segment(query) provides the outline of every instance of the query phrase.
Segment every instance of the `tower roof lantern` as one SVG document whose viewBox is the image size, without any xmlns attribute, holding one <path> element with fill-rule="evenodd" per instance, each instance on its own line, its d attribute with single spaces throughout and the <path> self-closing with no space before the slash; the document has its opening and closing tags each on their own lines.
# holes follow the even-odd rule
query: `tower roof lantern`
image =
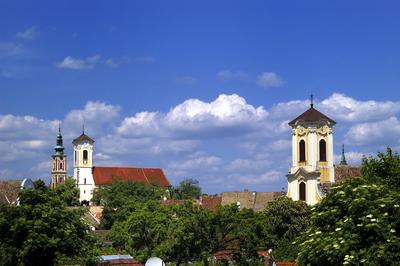
<svg viewBox="0 0 400 266">
<path fill-rule="evenodd" d="M 59 125 L 58 133 L 56 141 L 56 146 L 54 147 L 55 153 L 54 155 L 62 155 L 60 156 L 64 155 L 63 139 L 62 138 L 61 129 Z"/>
<path fill-rule="evenodd" d="M 75 144 L 86 141 L 90 143 L 91 144 L 93 144 L 95 141 L 84 133 L 84 130 L 81 135 L 78 137 L 74 139 L 72 143 Z"/>
<path fill-rule="evenodd" d="M 331 125 L 335 125 L 336 123 L 335 121 L 325 115 L 314 108 L 313 95 L 311 95 L 310 108 L 300 115 L 288 123 L 291 127 L 295 126 L 296 122 L 300 120 L 304 121 L 305 122 L 316 122 L 321 120 L 325 120 L 329 122 Z"/>
</svg>

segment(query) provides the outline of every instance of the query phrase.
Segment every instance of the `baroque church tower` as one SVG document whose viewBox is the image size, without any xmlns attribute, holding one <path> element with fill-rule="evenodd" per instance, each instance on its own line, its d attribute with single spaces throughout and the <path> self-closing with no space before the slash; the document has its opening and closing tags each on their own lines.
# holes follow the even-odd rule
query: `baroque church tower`
<svg viewBox="0 0 400 266">
<path fill-rule="evenodd" d="M 95 187 L 92 171 L 93 164 L 93 160 L 92 156 L 93 152 L 93 146 L 94 140 L 87 136 L 83 130 L 81 135 L 77 138 L 73 140 L 73 146 L 74 156 L 73 160 L 74 164 L 74 178 L 78 187 L 80 191 L 80 201 L 89 203 L 93 195 L 93 191 Z"/>
<path fill-rule="evenodd" d="M 337 123 L 314 108 L 313 99 L 311 95 L 311 103 L 309 109 L 289 123 L 292 128 L 292 163 L 289 174 L 287 175 L 288 187 L 287 196 L 294 200 L 301 200 L 310 205 L 314 205 L 322 199 L 323 193 L 320 186 L 328 185 L 335 182 L 333 147 L 333 126 Z"/>
<path fill-rule="evenodd" d="M 53 155 L 52 156 L 52 166 L 51 183 L 51 187 L 52 189 L 56 188 L 57 185 L 62 184 L 65 182 L 67 170 L 67 156 L 64 152 L 63 141 L 60 128 L 59 126 L 59 131 L 57 136 L 56 145 L 54 149 L 55 151 Z"/>
</svg>

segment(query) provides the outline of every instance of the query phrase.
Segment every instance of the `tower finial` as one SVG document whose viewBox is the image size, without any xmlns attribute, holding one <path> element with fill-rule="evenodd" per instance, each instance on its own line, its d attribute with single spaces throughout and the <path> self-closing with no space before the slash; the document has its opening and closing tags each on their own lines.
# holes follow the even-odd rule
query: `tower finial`
<svg viewBox="0 0 400 266">
<path fill-rule="evenodd" d="M 59 135 L 61 135 L 61 123 L 59 123 L 58 127 Z"/>
<path fill-rule="evenodd" d="M 342 154 L 341 158 L 340 165 L 346 166 L 347 164 L 347 162 L 345 156 L 344 148 L 344 144 L 342 144 Z"/>
<path fill-rule="evenodd" d="M 82 134 L 86 133 L 85 132 L 85 127 L 83 122 L 82 127 Z"/>
<path fill-rule="evenodd" d="M 313 104 L 314 98 L 312 93 L 310 96 L 310 105 L 312 109 L 314 104 L 314 102 Z"/>
</svg>

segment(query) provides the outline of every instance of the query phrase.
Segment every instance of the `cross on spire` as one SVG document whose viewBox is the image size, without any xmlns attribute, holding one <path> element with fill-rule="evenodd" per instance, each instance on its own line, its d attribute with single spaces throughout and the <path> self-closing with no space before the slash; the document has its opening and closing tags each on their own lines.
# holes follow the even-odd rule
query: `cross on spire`
<svg viewBox="0 0 400 266">
<path fill-rule="evenodd" d="M 313 104 L 314 100 L 313 94 L 311 94 L 310 97 L 310 105 L 312 109 L 314 104 L 314 102 Z"/>
</svg>

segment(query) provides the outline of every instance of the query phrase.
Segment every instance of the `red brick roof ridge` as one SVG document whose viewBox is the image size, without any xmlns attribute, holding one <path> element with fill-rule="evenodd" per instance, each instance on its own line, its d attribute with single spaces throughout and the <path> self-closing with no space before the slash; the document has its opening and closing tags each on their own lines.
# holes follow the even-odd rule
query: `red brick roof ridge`
<svg viewBox="0 0 400 266">
<path fill-rule="evenodd" d="M 141 168 L 142 171 L 144 176 L 146 179 L 148 183 L 150 183 L 148 178 L 147 177 L 145 173 L 144 168 Z"/>
<path fill-rule="evenodd" d="M 122 181 L 126 181 L 141 182 L 147 184 L 151 184 L 151 182 L 156 181 L 162 186 L 166 187 L 170 185 L 170 183 L 161 168 L 147 168 L 131 167 L 109 166 L 94 166 L 92 169 L 93 177 L 96 185 L 104 185 L 111 184 L 114 177 L 120 177 Z M 153 174 L 153 178 L 151 181 L 146 174 L 146 170 L 150 170 Z"/>
</svg>

